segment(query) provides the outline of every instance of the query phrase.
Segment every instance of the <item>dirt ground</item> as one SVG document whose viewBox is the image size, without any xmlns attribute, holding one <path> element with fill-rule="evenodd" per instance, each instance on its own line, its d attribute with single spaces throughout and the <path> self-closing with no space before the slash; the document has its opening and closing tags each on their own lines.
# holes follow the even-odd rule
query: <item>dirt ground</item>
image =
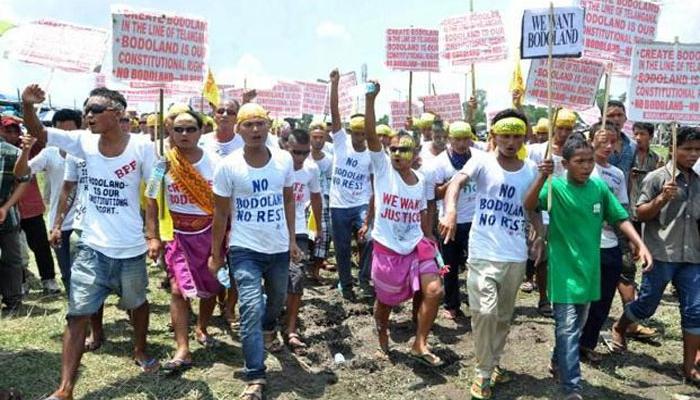
<svg viewBox="0 0 700 400">
<path fill-rule="evenodd" d="M 296 355 L 287 350 L 267 357 L 268 382 L 265 399 L 467 399 L 474 364 L 473 343 L 468 319 L 457 323 L 438 317 L 429 344 L 446 363 L 443 367 L 431 369 L 409 358 L 408 353 L 414 330 L 409 302 L 392 313 L 391 332 L 392 349 L 390 361 L 377 360 L 374 355 L 377 347 L 370 299 L 354 304 L 345 303 L 334 288 L 334 275 L 326 271 L 321 285 L 306 287 L 301 315 L 301 334 L 310 346 L 304 355 Z M 75 398 L 93 399 L 235 399 L 243 388 L 241 346 L 237 333 L 226 329 L 221 318 L 215 318 L 211 332 L 224 344 L 215 350 L 206 350 L 191 340 L 195 367 L 179 376 L 142 375 L 130 359 L 131 331 L 126 315 L 114 306 L 116 298 L 111 297 L 106 307 L 105 324 L 107 341 L 101 349 L 83 357 Z M 593 399 L 685 399 L 700 398 L 700 392 L 681 383 L 680 372 L 681 345 L 677 303 L 669 291 L 651 324 L 663 333 L 658 342 L 630 342 L 630 352 L 624 355 L 607 355 L 602 363 L 595 367 L 584 365 L 582 370 L 585 381 L 584 396 Z M 58 383 L 60 374 L 60 343 L 66 307 L 63 296 L 43 297 L 40 291 L 34 290 L 19 313 L 5 316 L 0 320 L 0 389 L 14 387 L 22 391 L 25 399 L 38 399 L 50 393 Z M 553 342 L 553 321 L 539 316 L 536 311 L 537 295 L 520 293 L 514 320 L 502 366 L 513 372 L 515 380 L 496 388 L 494 399 L 543 399 L 558 398 L 557 386 L 546 371 Z M 151 322 L 149 340 L 151 354 L 166 362 L 173 353 L 174 344 L 169 327 L 169 295 L 159 286 L 165 273 L 150 266 Z M 335 353 L 341 353 L 346 360 L 343 364 L 334 361 Z M 616 298 L 613 315 L 618 316 L 621 308 Z"/>
</svg>

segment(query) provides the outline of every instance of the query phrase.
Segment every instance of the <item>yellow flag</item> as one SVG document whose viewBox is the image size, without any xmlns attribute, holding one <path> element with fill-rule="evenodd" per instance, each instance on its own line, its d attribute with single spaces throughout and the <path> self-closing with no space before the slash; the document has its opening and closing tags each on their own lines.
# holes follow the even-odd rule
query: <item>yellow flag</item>
<svg viewBox="0 0 700 400">
<path fill-rule="evenodd" d="M 520 60 L 521 59 L 517 58 L 515 68 L 513 72 L 512 79 L 510 83 L 510 89 L 511 93 L 518 91 L 520 96 L 513 97 L 513 106 L 517 108 L 522 104 L 525 88 L 520 64 Z"/>
<path fill-rule="evenodd" d="M 206 80 L 204 84 L 203 91 L 203 97 L 205 98 L 212 104 L 216 107 L 218 107 L 220 102 L 220 97 L 218 88 L 215 82 L 213 74 L 209 68 Z"/>
</svg>

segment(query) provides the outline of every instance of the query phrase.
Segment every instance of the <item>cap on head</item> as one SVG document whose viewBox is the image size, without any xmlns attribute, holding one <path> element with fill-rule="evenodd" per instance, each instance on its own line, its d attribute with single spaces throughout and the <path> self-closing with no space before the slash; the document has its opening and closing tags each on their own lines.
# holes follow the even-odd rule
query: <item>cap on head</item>
<svg viewBox="0 0 700 400">
<path fill-rule="evenodd" d="M 414 121 L 414 125 L 420 129 L 424 129 L 432 127 L 432 125 L 436 118 L 435 114 L 431 113 L 422 113 L 419 119 L 418 119 Z"/>
<path fill-rule="evenodd" d="M 256 103 L 246 103 L 238 109 L 237 119 L 237 123 L 241 123 L 251 119 L 259 118 L 262 119 L 269 120 L 268 112 L 260 105 Z"/>
<path fill-rule="evenodd" d="M 12 116 L 5 115 L 1 117 L 0 121 L 1 127 L 17 126 L 19 127 L 22 122 L 22 119 Z"/>
<path fill-rule="evenodd" d="M 455 121 L 449 125 L 448 132 L 448 136 L 451 138 L 460 139 L 464 138 L 475 139 L 475 136 L 472 131 L 470 126 L 467 122 L 463 121 Z"/>
<path fill-rule="evenodd" d="M 576 114 L 572 111 L 568 109 L 560 109 L 556 116 L 554 127 L 559 128 L 573 129 L 575 125 L 577 119 Z"/>
</svg>

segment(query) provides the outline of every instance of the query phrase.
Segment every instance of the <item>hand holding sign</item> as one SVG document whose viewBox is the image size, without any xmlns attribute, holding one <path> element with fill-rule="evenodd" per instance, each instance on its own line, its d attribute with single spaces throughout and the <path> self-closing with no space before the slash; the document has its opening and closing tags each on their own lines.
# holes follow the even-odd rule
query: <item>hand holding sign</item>
<svg viewBox="0 0 700 400">
<path fill-rule="evenodd" d="M 40 104 L 44 102 L 46 97 L 44 91 L 36 84 L 32 84 L 27 86 L 24 90 L 22 94 L 22 101 L 26 104 Z"/>
</svg>

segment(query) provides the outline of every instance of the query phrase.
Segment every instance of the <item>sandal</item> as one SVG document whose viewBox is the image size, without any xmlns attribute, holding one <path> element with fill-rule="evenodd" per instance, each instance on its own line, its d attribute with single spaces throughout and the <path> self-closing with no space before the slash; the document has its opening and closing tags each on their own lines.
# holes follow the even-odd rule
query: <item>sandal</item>
<svg viewBox="0 0 700 400">
<path fill-rule="evenodd" d="M 256 380 L 249 381 L 247 386 L 244 390 L 239 397 L 239 399 L 244 400 L 262 400 L 263 390 L 267 382 L 263 379 L 258 379 Z"/>
<path fill-rule="evenodd" d="M 581 346 L 580 345 L 579 350 L 582 361 L 587 361 L 593 364 L 597 364 L 603 361 L 603 355 L 592 349 Z"/>
<path fill-rule="evenodd" d="M 204 335 L 202 336 L 197 336 L 196 341 L 206 349 L 210 349 L 220 347 L 222 343 L 218 340 L 209 335 Z"/>
<path fill-rule="evenodd" d="M 157 371 L 160 367 L 159 361 L 155 358 L 150 358 L 146 360 L 134 360 L 135 364 L 140 368 L 143 373 L 153 373 Z"/>
<path fill-rule="evenodd" d="M 626 337 L 643 340 L 646 339 L 651 339 L 659 336 L 659 332 L 656 329 L 642 325 L 637 323 L 632 325 L 627 329 L 626 333 Z"/>
<path fill-rule="evenodd" d="M 444 363 L 441 359 L 430 351 L 426 351 L 425 353 L 420 354 L 412 350 L 408 353 L 410 357 L 426 366 L 433 368 L 439 367 Z"/>
<path fill-rule="evenodd" d="M 533 292 L 535 288 L 533 282 L 527 281 L 525 282 L 524 282 L 520 285 L 520 289 L 522 292 L 529 293 Z"/>
<path fill-rule="evenodd" d="M 472 399 L 477 399 L 482 400 L 491 399 L 492 395 L 492 391 L 491 386 L 489 379 L 479 377 L 475 377 L 473 381 L 470 390 L 470 394 Z"/>
<path fill-rule="evenodd" d="M 172 374 L 182 372 L 192 367 L 193 363 L 191 360 L 178 359 L 174 359 L 167 362 L 161 366 L 161 370 L 168 373 Z"/>
<path fill-rule="evenodd" d="M 545 300 L 538 303 L 538 306 L 537 310 L 540 315 L 547 318 L 552 318 L 553 316 L 553 312 L 552 307 L 549 301 Z"/>
<path fill-rule="evenodd" d="M 389 348 L 384 349 L 380 345 L 376 350 L 374 354 L 374 358 L 378 361 L 389 361 L 390 359 L 390 352 Z"/>
<path fill-rule="evenodd" d="M 98 339 L 94 339 L 88 338 L 85 340 L 84 347 L 84 352 L 92 352 L 96 351 L 100 348 L 102 347 L 103 343 L 105 340 L 105 336 L 101 335 Z"/>
<path fill-rule="evenodd" d="M 264 339 L 264 349 L 270 353 L 278 353 L 283 349 L 283 345 L 279 341 L 277 337 L 277 331 L 269 331 L 263 333 Z"/>
<path fill-rule="evenodd" d="M 498 384 L 504 384 L 512 381 L 512 375 L 507 371 L 499 366 L 496 366 L 493 371 L 491 376 L 490 383 L 492 387 Z"/>
<path fill-rule="evenodd" d="M 287 336 L 287 343 L 292 351 L 293 352 L 295 352 L 302 351 L 308 347 L 307 344 L 302 341 L 300 336 L 296 333 L 289 333 Z"/>
<path fill-rule="evenodd" d="M 684 373 L 683 374 L 683 383 L 687 385 L 695 386 L 696 388 L 700 388 L 700 375 L 697 371 L 693 371 L 696 373 L 689 376 Z"/>
<path fill-rule="evenodd" d="M 453 309 L 445 309 L 443 310 L 442 311 L 442 317 L 448 320 L 449 320 L 455 321 L 459 319 L 467 316 L 459 309 L 451 310 Z"/>
<path fill-rule="evenodd" d="M 625 334 L 621 335 L 617 332 L 615 328 L 617 324 L 614 324 L 611 330 L 611 337 L 610 341 L 608 345 L 610 349 L 613 353 L 624 353 L 627 349 L 626 339 Z"/>
</svg>

